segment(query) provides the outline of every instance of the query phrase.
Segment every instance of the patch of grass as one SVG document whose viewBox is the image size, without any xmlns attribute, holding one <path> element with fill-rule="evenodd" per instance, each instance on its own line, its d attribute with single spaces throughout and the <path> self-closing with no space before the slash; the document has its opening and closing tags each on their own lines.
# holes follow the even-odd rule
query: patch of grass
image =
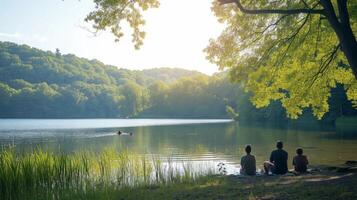
<svg viewBox="0 0 357 200">
<path fill-rule="evenodd" d="M 10 148 L 5 150 L 0 153 L 0 199 L 22 199 L 26 197 L 38 199 L 66 199 L 95 197 L 95 199 L 110 199 L 116 195 L 129 193 L 136 188 L 143 188 L 154 189 L 158 187 L 167 186 L 174 184 L 194 183 L 201 177 L 213 172 L 209 170 L 205 172 L 201 171 L 195 171 L 184 163 L 179 166 L 176 162 L 175 166 L 170 159 L 168 161 L 158 158 L 150 158 L 126 152 L 119 152 L 112 150 L 107 150 L 100 154 L 96 154 L 89 152 L 83 152 L 72 154 L 55 154 L 43 151 L 39 149 L 32 152 L 21 154 L 15 152 L 15 150 Z M 184 172 L 180 174 L 179 167 L 184 168 Z"/>
</svg>

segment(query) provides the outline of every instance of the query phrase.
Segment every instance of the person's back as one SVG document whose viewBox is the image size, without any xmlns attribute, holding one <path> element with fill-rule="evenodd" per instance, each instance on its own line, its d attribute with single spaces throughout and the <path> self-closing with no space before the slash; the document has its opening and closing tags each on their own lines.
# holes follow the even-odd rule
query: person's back
<svg viewBox="0 0 357 200">
<path fill-rule="evenodd" d="M 256 173 L 256 163 L 255 156 L 249 154 L 244 156 L 241 159 L 241 164 L 242 170 L 240 171 L 244 174 L 249 175 L 255 175 Z"/>
<path fill-rule="evenodd" d="M 297 172 L 302 173 L 308 172 L 307 171 L 308 160 L 307 158 L 304 154 L 303 156 L 303 150 L 300 148 L 299 148 L 296 150 L 297 154 L 293 159 L 294 170 Z"/>
<path fill-rule="evenodd" d="M 281 149 L 276 149 L 278 150 L 275 150 L 271 153 L 270 160 L 274 165 L 274 167 L 272 171 L 275 174 L 283 174 L 287 173 L 288 169 L 287 162 L 288 158 L 288 154 L 285 150 Z"/>
<path fill-rule="evenodd" d="M 249 145 L 247 145 L 245 149 L 245 150 L 247 154 L 241 158 L 241 174 L 246 175 L 255 175 L 256 173 L 256 163 L 255 156 L 250 154 L 251 150 L 251 146 Z"/>
</svg>

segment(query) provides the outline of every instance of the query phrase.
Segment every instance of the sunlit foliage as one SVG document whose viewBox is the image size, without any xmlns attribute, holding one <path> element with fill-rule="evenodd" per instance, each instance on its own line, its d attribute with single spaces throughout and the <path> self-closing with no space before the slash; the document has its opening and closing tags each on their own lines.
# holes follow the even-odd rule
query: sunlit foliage
<svg viewBox="0 0 357 200">
<path fill-rule="evenodd" d="M 123 118 L 144 115 L 153 117 L 157 116 L 176 117 L 226 117 L 225 109 L 226 99 L 230 99 L 230 106 L 234 101 L 235 92 L 232 92 L 233 85 L 228 84 L 222 78 L 218 81 L 201 73 L 189 70 L 164 68 L 139 71 L 132 71 L 109 66 L 95 60 L 89 60 L 70 55 L 60 55 L 55 53 L 41 51 L 27 46 L 4 42 L 0 44 L 0 67 L 0 117 L 18 117 L 22 118 L 31 117 L 117 117 Z M 218 83 L 225 89 L 214 90 Z"/>
<path fill-rule="evenodd" d="M 117 42 L 124 34 L 122 26 L 126 22 L 132 30 L 132 40 L 135 45 L 135 48 L 138 49 L 143 44 L 143 40 L 145 37 L 145 33 L 142 29 L 142 27 L 145 23 L 145 20 L 143 19 L 142 12 L 148 9 L 152 8 L 156 8 L 160 5 L 158 0 L 93 0 L 96 5 L 95 10 L 88 14 L 85 20 L 93 23 L 93 27 L 95 32 L 101 31 L 109 29 L 111 33 L 115 36 Z"/>
<path fill-rule="evenodd" d="M 306 14 L 284 15 L 280 14 L 248 15 L 241 12 L 235 4 L 221 5 L 215 1 L 212 8 L 219 21 L 226 24 L 226 28 L 218 38 L 211 40 L 209 45 L 205 50 L 210 61 L 217 64 L 222 69 L 229 68 L 231 79 L 235 82 L 243 84 L 247 90 L 253 94 L 251 100 L 256 107 L 260 108 L 265 107 L 275 100 L 280 100 L 289 117 L 296 118 L 303 113 L 304 108 L 312 108 L 314 115 L 320 120 L 329 109 L 328 99 L 331 95 L 330 91 L 338 84 L 344 85 L 348 98 L 355 103 L 357 99 L 357 82 L 340 47 L 338 40 L 328 21 L 319 15 Z M 315 6 L 315 10 L 322 7 L 314 1 L 253 1 L 247 0 L 240 2 L 247 7 L 257 9 L 290 9 Z M 349 7 L 353 32 L 357 31 L 357 19 L 356 10 L 357 2 L 349 1 Z"/>
</svg>

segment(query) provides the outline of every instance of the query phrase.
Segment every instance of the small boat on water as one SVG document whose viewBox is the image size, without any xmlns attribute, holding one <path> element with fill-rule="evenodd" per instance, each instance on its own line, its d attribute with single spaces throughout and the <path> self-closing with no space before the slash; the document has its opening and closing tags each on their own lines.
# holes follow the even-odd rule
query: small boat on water
<svg viewBox="0 0 357 200">
<path fill-rule="evenodd" d="M 117 135 L 130 136 L 134 135 L 133 134 L 132 132 L 126 133 L 127 132 L 123 132 L 119 130 L 117 133 Z"/>
</svg>

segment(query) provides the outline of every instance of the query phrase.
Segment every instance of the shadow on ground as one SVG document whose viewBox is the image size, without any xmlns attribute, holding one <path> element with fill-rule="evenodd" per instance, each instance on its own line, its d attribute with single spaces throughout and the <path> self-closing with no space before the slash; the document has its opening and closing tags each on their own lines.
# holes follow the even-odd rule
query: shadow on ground
<svg viewBox="0 0 357 200">
<path fill-rule="evenodd" d="M 357 191 L 357 174 L 351 173 L 331 173 L 325 174 L 320 173 L 298 176 L 271 176 L 249 177 L 227 176 L 217 176 L 211 177 L 194 184 L 177 185 L 164 187 L 150 188 L 141 188 L 131 192 L 127 193 L 127 196 L 122 196 L 118 199 L 212 199 L 216 200 L 231 199 L 267 200 L 304 199 L 348 199 L 357 199 L 357 194 L 354 192 Z"/>
</svg>

